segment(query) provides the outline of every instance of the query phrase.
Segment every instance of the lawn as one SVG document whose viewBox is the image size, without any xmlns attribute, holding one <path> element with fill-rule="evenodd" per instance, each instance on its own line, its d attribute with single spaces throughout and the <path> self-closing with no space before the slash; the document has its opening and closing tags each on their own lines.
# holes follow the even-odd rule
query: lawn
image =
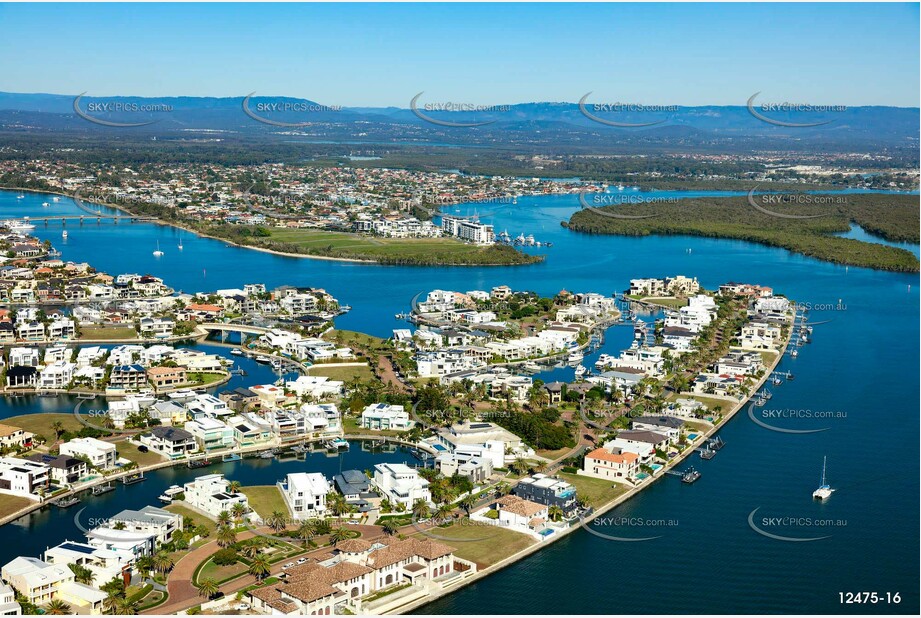
<svg viewBox="0 0 921 618">
<path fill-rule="evenodd" d="M 211 373 L 196 372 L 187 374 L 188 384 L 193 385 L 205 385 L 220 381 L 226 376 L 221 373 Z"/>
<path fill-rule="evenodd" d="M 439 528 L 431 534 L 439 535 L 435 540 L 455 548 L 454 554 L 460 558 L 476 562 L 481 568 L 492 565 L 513 554 L 524 549 L 537 542 L 530 536 L 512 531 L 498 526 L 484 525 L 453 525 L 446 528 Z M 432 537 L 421 534 L 415 536 L 423 540 Z M 453 544 L 451 539 L 458 539 Z"/>
<path fill-rule="evenodd" d="M 166 460 L 162 456 L 152 451 L 145 453 L 140 452 L 137 445 L 131 443 L 126 441 L 121 441 L 116 444 L 118 455 L 134 462 L 143 467 L 147 465 L 159 463 Z"/>
<path fill-rule="evenodd" d="M 560 478 L 576 487 L 578 498 L 586 498 L 591 506 L 597 508 L 629 490 L 628 487 L 611 481 L 573 474 L 563 473 L 559 473 Z"/>
<path fill-rule="evenodd" d="M 387 340 L 367 334 L 354 331 L 344 330 L 333 330 L 326 334 L 323 338 L 329 341 L 333 341 L 343 346 L 365 348 L 374 351 L 383 352 L 390 351 L 392 348 Z M 409 303 L 409 299 L 407 299 L 407 304 Z"/>
<path fill-rule="evenodd" d="M 50 442 L 54 442 L 56 434 L 52 426 L 56 422 L 62 423 L 64 430 L 71 432 L 77 432 L 85 427 L 77 420 L 73 414 L 67 413 L 42 413 L 40 414 L 31 414 L 12 417 L 0 421 L 4 424 L 22 428 L 26 431 L 45 437 Z"/>
<path fill-rule="evenodd" d="M 217 565 L 209 558 L 202 568 L 198 572 L 196 578 L 196 582 L 201 582 L 212 577 L 216 581 L 220 582 L 246 572 L 249 567 L 243 562 L 239 561 L 230 565 Z"/>
<path fill-rule="evenodd" d="M 250 505 L 263 520 L 267 519 L 275 511 L 279 511 L 285 514 L 286 518 L 290 515 L 289 510 L 278 487 L 274 485 L 268 486 L 245 486 L 240 489 L 247 497 Z"/>
<path fill-rule="evenodd" d="M 97 340 L 111 340 L 134 339 L 138 338 L 138 334 L 133 327 L 99 326 L 81 326 L 80 331 L 80 339 Z"/>
<path fill-rule="evenodd" d="M 216 530 L 216 523 L 210 519 L 186 507 L 179 504 L 170 504 L 163 508 L 169 511 L 183 516 L 183 518 L 189 518 L 193 520 L 195 526 L 202 525 L 212 533 Z"/>
<path fill-rule="evenodd" d="M 34 503 L 34 501 L 23 497 L 7 495 L 4 495 L 0 503 L 0 518 L 8 516 L 22 508 Z"/>
<path fill-rule="evenodd" d="M 641 300 L 649 303 L 674 309 L 678 309 L 688 305 L 688 299 L 671 297 L 646 297 Z"/>
<path fill-rule="evenodd" d="M 342 420 L 343 430 L 346 435 L 356 435 L 354 434 L 390 437 L 396 437 L 405 434 L 405 431 L 385 430 L 370 430 L 361 427 L 359 423 L 359 417 L 355 416 L 344 416 Z"/>
<path fill-rule="evenodd" d="M 339 380 L 347 383 L 356 378 L 365 381 L 373 380 L 375 377 L 368 365 L 360 366 L 343 367 L 327 366 L 321 364 L 313 365 L 308 371 L 309 375 L 325 376 L 332 380 Z"/>
</svg>

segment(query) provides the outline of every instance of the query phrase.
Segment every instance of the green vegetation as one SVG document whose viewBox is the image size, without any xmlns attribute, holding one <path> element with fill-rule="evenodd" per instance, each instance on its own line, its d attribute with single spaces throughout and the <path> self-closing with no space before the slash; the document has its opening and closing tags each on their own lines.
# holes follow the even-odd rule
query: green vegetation
<svg viewBox="0 0 921 618">
<path fill-rule="evenodd" d="M 345 232 L 336 232 L 311 229 L 290 229 L 256 228 L 254 232 L 250 227 L 225 224 L 198 225 L 193 226 L 200 232 L 239 244 L 286 253 L 346 259 L 364 260 L 394 265 L 508 265 L 537 263 L 544 258 L 522 253 L 511 247 L 496 245 L 483 247 L 444 238 L 395 239 L 364 236 Z"/>
<path fill-rule="evenodd" d="M 343 367 L 326 367 L 323 365 L 314 365 L 308 371 L 308 375 L 325 376 L 332 380 L 337 380 L 347 382 L 354 380 L 361 380 L 365 381 L 375 379 L 375 376 L 368 365 Z"/>
<path fill-rule="evenodd" d="M 283 513 L 287 516 L 289 512 L 286 504 L 277 486 L 272 485 L 268 486 L 249 486 L 241 487 L 240 491 L 247 496 L 250 505 L 263 520 L 267 520 L 275 511 Z"/>
<path fill-rule="evenodd" d="M 213 533 L 216 528 L 214 521 L 182 505 L 176 504 L 171 504 L 164 507 L 165 510 L 182 515 L 185 521 L 193 523 L 191 527 L 203 526 L 209 534 Z M 187 522 L 184 528 L 190 528 Z"/>
<path fill-rule="evenodd" d="M 137 339 L 138 335 L 134 328 L 130 327 L 100 326 L 81 326 L 80 331 L 80 339 L 91 340 L 112 340 Z"/>
<path fill-rule="evenodd" d="M 492 565 L 528 547 L 537 542 L 527 535 L 511 531 L 500 526 L 493 526 L 485 525 L 455 525 L 438 529 L 438 541 L 455 547 L 455 555 L 463 559 L 477 563 L 481 568 Z M 424 540 L 430 537 L 420 534 L 416 537 Z M 452 543 L 452 539 L 457 539 L 456 545 Z"/>
<path fill-rule="evenodd" d="M 117 443 L 117 451 L 120 456 L 136 463 L 141 467 L 165 461 L 164 457 L 153 451 L 149 451 L 145 453 L 139 451 L 137 445 L 124 441 Z"/>
<path fill-rule="evenodd" d="M 38 440 L 45 440 L 52 442 L 58 439 L 65 441 L 75 437 L 100 437 L 111 434 L 88 427 L 79 422 L 72 413 L 41 413 L 39 414 L 30 414 L 12 417 L 2 420 L 4 424 L 19 427 L 36 435 Z"/>
<path fill-rule="evenodd" d="M 584 500 L 592 507 L 597 508 L 628 491 L 627 486 L 612 482 L 607 480 L 583 476 L 578 474 L 560 473 L 560 478 L 570 483 L 575 487 L 580 501 Z"/>
<path fill-rule="evenodd" d="M 27 506 L 35 502 L 23 497 L 7 495 L 4 495 L 2 500 L 0 500 L 0 519 L 10 515 Z"/>
<path fill-rule="evenodd" d="M 760 195 L 753 196 L 755 203 L 773 212 L 790 215 L 826 215 L 812 219 L 794 219 L 771 216 L 752 207 L 747 197 L 681 199 L 679 204 L 663 204 L 621 205 L 593 210 L 583 209 L 574 214 L 567 225 L 570 229 L 588 233 L 632 236 L 661 235 L 686 235 L 743 240 L 782 248 L 811 257 L 831 262 L 891 271 L 919 272 L 919 261 L 912 253 L 904 249 L 835 236 L 850 229 L 850 223 L 855 223 L 886 240 L 919 243 L 918 196 L 881 194 L 863 195 L 849 194 L 845 195 L 813 195 L 811 204 L 783 203 L 762 203 Z M 622 219 L 604 216 L 598 210 L 630 215 L 656 215 L 645 219 Z"/>
</svg>

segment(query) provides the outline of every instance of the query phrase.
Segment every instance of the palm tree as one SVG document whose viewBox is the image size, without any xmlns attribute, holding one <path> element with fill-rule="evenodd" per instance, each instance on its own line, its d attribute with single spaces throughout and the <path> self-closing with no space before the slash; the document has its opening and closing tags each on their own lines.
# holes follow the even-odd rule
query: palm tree
<svg viewBox="0 0 921 618">
<path fill-rule="evenodd" d="M 124 597 L 118 597 L 115 606 L 115 614 L 120 615 L 136 615 L 138 612 L 137 604 Z"/>
<path fill-rule="evenodd" d="M 219 546 L 223 548 L 230 546 L 236 542 L 236 532 L 228 526 L 222 526 L 218 528 L 216 539 Z"/>
<path fill-rule="evenodd" d="M 523 457 L 518 457 L 513 462 L 510 467 L 516 474 L 524 474 L 529 470 L 529 466 L 527 461 Z"/>
<path fill-rule="evenodd" d="M 167 573 L 173 568 L 174 564 L 173 560 L 166 551 L 158 551 L 153 558 L 153 564 L 155 569 L 159 572 L 163 574 Z"/>
<path fill-rule="evenodd" d="M 434 518 L 438 521 L 443 523 L 453 512 L 453 508 L 446 504 L 443 504 L 437 508 L 434 514 Z"/>
<path fill-rule="evenodd" d="M 216 596 L 220 589 L 218 582 L 212 578 L 207 578 L 196 585 L 200 596 L 208 597 L 209 599 Z"/>
<path fill-rule="evenodd" d="M 109 591 L 106 597 L 103 601 L 103 611 L 108 614 L 115 614 L 118 607 L 119 602 L 123 597 L 113 591 Z"/>
<path fill-rule="evenodd" d="M 217 521 L 219 526 L 227 526 L 231 523 L 232 519 L 230 513 L 227 511 L 221 511 L 217 517 Z"/>
<path fill-rule="evenodd" d="M 255 537 L 241 548 L 241 553 L 248 558 L 253 559 L 260 554 L 261 551 L 267 544 L 266 540 L 261 537 Z"/>
<path fill-rule="evenodd" d="M 382 530 L 387 534 L 391 536 L 395 535 L 399 531 L 399 526 L 393 519 L 387 519 L 382 525 Z"/>
<path fill-rule="evenodd" d="M 558 521 L 563 517 L 563 512 L 560 506 L 556 505 L 551 505 L 548 510 L 548 514 L 550 518 L 554 521 Z"/>
<path fill-rule="evenodd" d="M 287 525 L 287 518 L 284 513 L 274 510 L 268 519 L 267 523 L 272 530 L 277 534 L 286 529 Z"/>
<path fill-rule="evenodd" d="M 332 531 L 330 536 L 330 540 L 333 544 L 335 546 L 340 542 L 349 538 L 350 536 L 350 531 L 349 531 L 343 527 L 338 527 Z"/>
<path fill-rule="evenodd" d="M 152 557 L 148 556 L 140 556 L 135 563 L 138 572 L 142 579 L 146 579 L 154 568 L 154 562 Z"/>
<path fill-rule="evenodd" d="M 57 439 L 60 439 L 64 432 L 65 431 L 63 423 L 59 421 L 54 421 L 51 426 L 55 433 Z"/>
<path fill-rule="evenodd" d="M 239 493 L 242 486 L 240 482 L 235 480 L 233 481 L 229 481 L 228 488 L 229 493 L 234 494 Z"/>
<path fill-rule="evenodd" d="M 260 581 L 270 573 L 270 563 L 268 559 L 265 555 L 260 553 L 254 557 L 248 569 L 248 573 L 256 577 L 257 581 Z"/>
<path fill-rule="evenodd" d="M 415 501 L 413 505 L 412 510 L 413 514 L 416 519 L 424 519 L 430 516 L 431 510 L 428 504 L 425 500 L 420 498 Z"/>
<path fill-rule="evenodd" d="M 54 599 L 50 601 L 43 607 L 44 613 L 52 615 L 67 615 L 72 613 L 72 609 L 70 605 L 59 599 Z"/>
<path fill-rule="evenodd" d="M 248 509 L 241 503 L 235 503 L 231 509 L 231 513 L 234 519 L 234 520 L 238 522 L 242 520 Z"/>
<path fill-rule="evenodd" d="M 302 540 L 305 549 L 309 544 L 311 539 L 316 535 L 317 527 L 316 520 L 309 519 L 302 522 L 299 526 L 296 532 L 296 537 Z"/>
<path fill-rule="evenodd" d="M 463 498 L 459 501 L 459 506 L 464 509 L 468 516 L 475 503 L 473 497 L 468 495 Z"/>
</svg>

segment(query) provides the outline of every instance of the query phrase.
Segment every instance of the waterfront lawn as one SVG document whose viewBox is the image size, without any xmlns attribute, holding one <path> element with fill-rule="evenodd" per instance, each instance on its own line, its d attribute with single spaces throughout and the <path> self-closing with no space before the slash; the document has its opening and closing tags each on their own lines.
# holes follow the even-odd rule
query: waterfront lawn
<svg viewBox="0 0 921 618">
<path fill-rule="evenodd" d="M 406 433 L 405 431 L 385 430 L 370 430 L 360 427 L 360 417 L 347 415 L 342 418 L 343 431 L 347 435 L 362 435 L 388 437 L 396 437 Z"/>
<path fill-rule="evenodd" d="M 646 302 L 672 309 L 679 309 L 688 305 L 688 300 L 684 298 L 666 297 L 646 297 L 641 299 Z"/>
<path fill-rule="evenodd" d="M 463 559 L 476 562 L 480 568 L 490 566 L 524 549 L 537 542 L 532 537 L 497 526 L 475 525 L 453 525 L 448 527 L 437 529 L 438 537 L 436 541 L 455 547 L 454 554 Z M 422 540 L 432 538 L 419 533 L 416 537 Z M 451 539 L 457 539 L 456 545 Z"/>
<path fill-rule="evenodd" d="M 448 238 L 423 238 L 401 239 L 368 237 L 354 234 L 306 229 L 287 229 L 271 228 L 269 239 L 272 243 L 255 243 L 276 250 L 345 258 L 372 260 L 393 263 L 449 264 L 454 263 L 490 264 L 530 263 L 536 260 L 516 251 L 494 246 L 483 247 Z"/>
<path fill-rule="evenodd" d="M 387 340 L 364 333 L 347 330 L 333 330 L 323 336 L 326 341 L 333 341 L 341 345 L 349 347 L 366 349 L 376 352 L 388 352 L 392 351 L 392 347 Z"/>
<path fill-rule="evenodd" d="M 164 457 L 153 451 L 149 451 L 145 453 L 140 452 L 135 444 L 125 441 L 121 441 L 116 444 L 117 451 L 119 456 L 130 460 L 136 463 L 141 467 L 166 461 Z"/>
<path fill-rule="evenodd" d="M 64 431 L 75 433 L 83 429 L 84 425 L 79 422 L 72 413 L 42 413 L 40 414 L 30 414 L 12 417 L 2 420 L 3 424 L 19 427 L 26 431 L 42 436 L 47 440 L 49 444 L 54 443 L 56 434 L 52 426 L 56 422 L 61 422 Z"/>
<path fill-rule="evenodd" d="M 578 498 L 586 498 L 592 507 L 597 508 L 619 496 L 625 493 L 630 489 L 627 486 L 607 480 L 594 478 L 581 475 L 565 473 L 559 473 L 560 478 L 576 487 Z"/>
<path fill-rule="evenodd" d="M 6 517 L 31 504 L 34 504 L 34 501 L 20 496 L 4 495 L 0 501 L 0 519 Z"/>
<path fill-rule="evenodd" d="M 339 380 L 347 383 L 357 378 L 362 381 L 367 382 L 376 378 L 368 365 L 343 367 L 327 366 L 321 364 L 312 366 L 308 371 L 308 375 L 324 376 L 332 380 Z"/>
<path fill-rule="evenodd" d="M 112 340 L 137 339 L 138 335 L 134 328 L 130 327 L 102 326 L 80 326 L 80 339 L 95 340 Z"/>
<path fill-rule="evenodd" d="M 180 504 L 174 504 L 176 503 L 165 506 L 165 510 L 178 514 L 193 521 L 195 526 L 201 525 L 208 529 L 209 533 L 213 535 L 213 534 L 216 529 L 216 522 Z"/>
<path fill-rule="evenodd" d="M 225 377 L 225 375 L 221 373 L 205 372 L 188 373 L 188 384 L 198 386 L 210 384 L 219 381 Z"/>
<path fill-rule="evenodd" d="M 278 487 L 274 485 L 267 486 L 245 486 L 241 488 L 241 492 L 247 496 L 250 507 L 254 509 L 259 516 L 264 520 L 270 517 L 274 511 L 279 511 L 289 517 L 290 513 Z"/>
<path fill-rule="evenodd" d="M 683 393 L 679 395 L 673 395 L 668 398 L 669 401 L 673 401 L 679 398 L 696 400 L 707 406 L 708 410 L 712 412 L 716 406 L 721 406 L 721 412 L 724 414 L 728 412 L 737 402 L 732 400 L 700 395 Z"/>
</svg>

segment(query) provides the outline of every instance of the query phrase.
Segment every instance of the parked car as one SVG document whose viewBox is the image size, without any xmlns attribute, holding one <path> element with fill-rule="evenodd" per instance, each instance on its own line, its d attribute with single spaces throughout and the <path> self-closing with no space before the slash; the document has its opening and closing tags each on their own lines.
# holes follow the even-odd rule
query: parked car
<svg viewBox="0 0 921 618">
<path fill-rule="evenodd" d="M 307 561 L 307 559 L 305 558 L 302 558 L 298 559 L 296 564 L 299 565 L 305 564 Z"/>
<path fill-rule="evenodd" d="M 283 565 L 282 569 L 287 569 L 292 567 L 296 565 L 295 564 L 294 562 L 290 562 Z"/>
</svg>

